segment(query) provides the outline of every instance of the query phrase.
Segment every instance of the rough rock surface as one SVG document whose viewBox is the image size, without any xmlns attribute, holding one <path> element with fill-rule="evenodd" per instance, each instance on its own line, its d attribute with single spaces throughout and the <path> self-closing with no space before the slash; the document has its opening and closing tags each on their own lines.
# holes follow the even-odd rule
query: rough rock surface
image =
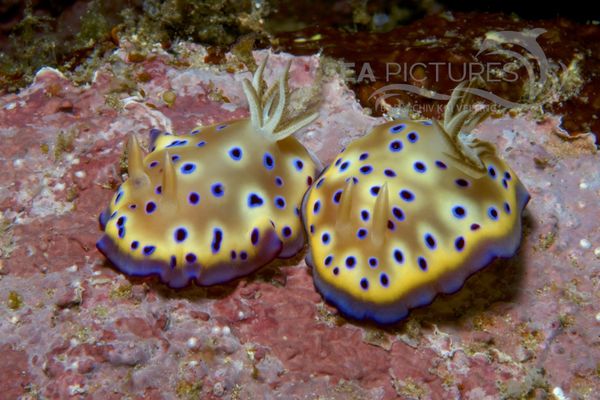
<svg viewBox="0 0 600 400">
<path fill-rule="evenodd" d="M 134 131 L 146 142 L 150 127 L 186 131 L 197 125 L 247 116 L 240 80 L 250 74 L 234 68 L 229 73 L 190 60 L 186 63 L 160 52 L 131 64 L 123 48 L 99 70 L 92 85 L 77 87 L 53 70 L 42 70 L 33 84 L 18 94 L 0 97 L 0 137 L 2 141 L 0 187 L 0 385 L 3 398 L 183 399 L 320 398 L 490 399 L 519 397 L 593 399 L 600 389 L 600 288 L 600 179 L 599 158 L 590 136 L 564 139 L 553 116 L 537 122 L 524 117 L 487 120 L 476 132 L 495 143 L 533 195 L 525 216 L 525 233 L 521 250 L 511 260 L 499 260 L 470 279 L 458 294 L 438 297 L 433 305 L 414 311 L 406 321 L 385 329 L 342 319 L 315 291 L 310 273 L 300 256 L 289 262 L 268 267 L 251 276 L 217 287 L 171 291 L 153 279 L 130 279 L 114 270 L 94 248 L 99 234 L 97 218 L 121 178 L 120 163 L 126 135 Z M 367 117 L 340 79 L 326 74 L 322 83 L 321 118 L 297 136 L 326 164 L 348 143 L 382 120 Z M 319 60 L 315 56 L 294 58 L 290 78 L 293 88 L 314 83 Z M 273 55 L 266 74 L 271 80 L 289 57 Z M 202 54 L 203 50 L 186 44 L 189 54 Z"/>
</svg>

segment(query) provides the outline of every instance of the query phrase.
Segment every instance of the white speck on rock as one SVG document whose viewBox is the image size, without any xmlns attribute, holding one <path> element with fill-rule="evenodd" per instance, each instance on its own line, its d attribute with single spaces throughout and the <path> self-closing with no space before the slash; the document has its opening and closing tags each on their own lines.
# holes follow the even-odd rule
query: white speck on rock
<svg viewBox="0 0 600 400">
<path fill-rule="evenodd" d="M 216 326 L 211 329 L 211 333 L 214 335 L 217 335 L 221 333 L 221 328 L 218 326 Z"/>
<path fill-rule="evenodd" d="M 4 109 L 7 110 L 11 110 L 15 108 L 16 108 L 17 103 L 16 102 L 12 102 L 4 106 Z"/>
<path fill-rule="evenodd" d="M 568 400 L 568 399 L 567 395 L 566 397 L 563 391 L 560 387 L 555 387 L 552 391 L 552 393 L 555 397 L 556 399 L 561 400 Z"/>
<path fill-rule="evenodd" d="M 227 326 L 226 326 L 222 328 L 222 331 L 223 335 L 229 335 L 231 332 L 230 328 Z"/>
<path fill-rule="evenodd" d="M 74 384 L 76 385 L 70 385 L 68 388 L 69 393 L 72 397 L 73 396 L 77 394 L 84 394 L 87 392 L 86 388 L 78 384 Z"/>
<path fill-rule="evenodd" d="M 594 250 L 594 253 L 597 258 L 600 258 L 600 247 L 596 247 Z"/>
<path fill-rule="evenodd" d="M 190 349 L 196 349 L 198 345 L 198 339 L 195 337 L 190 337 L 187 341 L 187 347 Z"/>
<path fill-rule="evenodd" d="M 75 177 L 80 178 L 84 178 L 86 175 L 85 171 L 79 170 L 74 173 Z"/>
<path fill-rule="evenodd" d="M 579 185 L 580 190 L 581 189 L 585 189 L 584 190 L 588 188 L 588 184 L 584 181 L 581 181 Z"/>
<path fill-rule="evenodd" d="M 22 167 L 24 163 L 23 159 L 15 159 L 13 162 L 13 166 L 16 168 L 20 168 Z"/>
<path fill-rule="evenodd" d="M 75 264 L 71 266 L 65 269 L 69 272 L 76 272 L 78 269 L 77 264 L 76 266 Z"/>
<path fill-rule="evenodd" d="M 591 248 L 591 244 L 589 240 L 585 239 L 581 239 L 579 245 L 580 243 L 580 247 L 584 249 L 588 249 Z"/>
<path fill-rule="evenodd" d="M 599 322 L 600 322 L 600 312 L 598 312 L 595 317 L 596 321 Z"/>
</svg>

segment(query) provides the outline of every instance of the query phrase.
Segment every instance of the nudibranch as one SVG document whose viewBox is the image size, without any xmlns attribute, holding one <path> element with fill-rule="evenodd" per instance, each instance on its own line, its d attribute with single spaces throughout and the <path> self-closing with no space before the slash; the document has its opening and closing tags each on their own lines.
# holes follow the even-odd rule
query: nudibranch
<svg viewBox="0 0 600 400">
<path fill-rule="evenodd" d="M 460 289 L 468 277 L 485 266 L 495 257 L 510 257 L 517 251 L 521 238 L 521 215 L 529 199 L 529 194 L 512 169 L 497 156 L 495 147 L 491 143 L 475 139 L 469 132 L 485 117 L 485 113 L 464 111 L 452 114 L 460 98 L 456 89 L 446 109 L 443 123 L 433 120 L 397 120 L 377 126 L 367 135 L 351 143 L 317 179 L 305 196 L 302 208 L 310 248 L 306 263 L 312 267 L 315 286 L 325 299 L 350 318 L 374 320 L 379 323 L 394 323 L 406 317 L 410 309 L 429 304 L 438 293 L 452 293 Z"/>
<path fill-rule="evenodd" d="M 177 135 L 153 129 L 151 133 L 151 151 L 145 155 L 134 135 L 128 141 L 128 178 L 116 192 L 107 209 L 100 216 L 100 225 L 104 233 L 96 246 L 120 271 L 133 276 L 158 275 L 169 287 L 180 288 L 194 280 L 198 285 L 213 285 L 246 275 L 275 259 L 292 257 L 304 246 L 306 239 L 300 216 L 302 197 L 318 172 L 318 164 L 307 150 L 291 135 L 317 118 L 318 114 L 310 111 L 292 119 L 287 109 L 288 91 L 287 82 L 289 63 L 278 81 L 268 89 L 262 77 L 266 61 L 266 57 L 250 81 L 244 79 L 243 86 L 250 108 L 250 118 L 198 128 L 187 134 Z"/>
</svg>

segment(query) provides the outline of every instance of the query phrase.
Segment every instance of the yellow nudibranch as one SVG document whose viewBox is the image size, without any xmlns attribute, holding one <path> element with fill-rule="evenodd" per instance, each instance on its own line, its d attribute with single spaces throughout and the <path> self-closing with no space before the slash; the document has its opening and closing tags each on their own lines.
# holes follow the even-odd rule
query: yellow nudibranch
<svg viewBox="0 0 600 400">
<path fill-rule="evenodd" d="M 306 262 L 312 267 L 316 289 L 345 315 L 358 319 L 370 319 L 380 323 L 393 323 L 406 317 L 410 309 L 430 303 L 438 293 L 451 293 L 459 290 L 470 275 L 484 267 L 495 257 L 509 257 L 515 254 L 521 239 L 521 216 L 530 196 L 510 167 L 496 155 L 495 146 L 466 134 L 487 115 L 464 110 L 453 116 L 462 87 L 455 91 L 447 107 L 443 123 L 433 120 L 396 120 L 376 127 L 367 135 L 350 144 L 317 179 L 303 200 L 303 219 L 308 232 L 310 249 Z"/>
<path fill-rule="evenodd" d="M 287 77 L 290 64 L 277 82 L 268 91 L 262 77 L 267 58 L 257 69 L 252 81 L 245 80 L 243 84 L 250 108 L 251 118 L 194 129 L 187 135 L 175 135 L 153 129 L 151 133 L 152 150 L 145 156 L 135 137 L 131 136 L 128 143 L 128 179 L 117 191 L 106 210 L 100 216 L 100 224 L 104 234 L 97 244 L 98 249 L 122 272 L 136 276 L 158 275 L 170 287 L 181 288 L 193 280 L 200 285 L 212 285 L 246 275 L 276 258 L 290 258 L 303 247 L 306 240 L 299 209 L 304 194 L 318 172 L 316 163 L 306 149 L 291 135 L 317 118 L 317 113 L 307 113 L 289 121 L 286 105 L 288 96 Z"/>
</svg>

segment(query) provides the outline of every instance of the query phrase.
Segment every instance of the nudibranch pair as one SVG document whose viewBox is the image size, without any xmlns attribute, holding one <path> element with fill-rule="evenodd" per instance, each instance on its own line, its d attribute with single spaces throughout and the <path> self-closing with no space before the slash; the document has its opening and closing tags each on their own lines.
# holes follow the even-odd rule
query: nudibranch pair
<svg viewBox="0 0 600 400">
<path fill-rule="evenodd" d="M 250 109 L 250 118 L 198 128 L 185 135 L 151 130 L 151 151 L 145 156 L 134 135 L 128 141 L 128 180 L 119 187 L 107 210 L 100 215 L 100 224 L 104 234 L 97 244 L 98 249 L 122 272 L 135 276 L 158 275 L 169 287 L 180 288 L 194 280 L 198 285 L 213 285 L 246 275 L 275 259 L 291 257 L 304 247 L 306 240 L 299 209 L 303 196 L 318 172 L 317 164 L 307 150 L 291 135 L 317 118 L 318 113 L 306 113 L 290 120 L 287 111 L 289 64 L 278 81 L 267 90 L 262 77 L 266 62 L 266 57 L 251 81 L 242 82 Z"/>
<path fill-rule="evenodd" d="M 190 134 L 177 136 L 152 130 L 151 152 L 145 156 L 133 135 L 128 142 L 129 179 L 119 188 L 106 211 L 99 216 L 104 234 L 96 246 L 118 269 L 132 276 L 158 275 L 169 287 L 180 288 L 193 281 L 201 285 L 214 285 L 245 275 L 277 258 L 291 257 L 303 248 L 308 235 L 309 251 L 306 263 L 312 266 L 315 286 L 322 295 L 349 317 L 391 323 L 406 317 L 408 310 L 431 302 L 436 294 L 458 291 L 469 275 L 484 267 L 495 257 L 510 257 L 517 251 L 521 234 L 521 214 L 530 197 L 512 169 L 496 155 L 494 145 L 473 138 L 468 133 L 485 115 L 464 110 L 455 114 L 463 84 L 455 90 L 442 122 L 397 120 L 376 127 L 371 133 L 350 144 L 316 180 L 319 163 L 291 134 L 312 122 L 318 115 L 310 112 L 286 122 L 287 82 L 288 65 L 278 82 L 266 91 L 262 77 L 266 58 L 250 81 L 243 81 L 250 108 L 249 119 L 195 129 Z"/>
<path fill-rule="evenodd" d="M 447 106 L 443 123 L 433 120 L 397 120 L 377 126 L 369 134 L 350 144 L 320 176 L 304 198 L 303 217 L 309 235 L 310 253 L 306 260 L 313 268 L 315 285 L 325 298 L 347 315 L 357 319 L 371 319 L 381 323 L 393 323 L 405 317 L 410 309 L 430 303 L 438 293 L 451 293 L 460 289 L 469 276 L 486 265 L 495 257 L 509 257 L 515 254 L 521 240 L 521 214 L 529 199 L 528 193 L 511 168 L 496 155 L 496 149 L 491 143 L 478 140 L 467 134 L 487 115 L 485 111 L 471 112 L 465 109 L 454 115 L 464 83 L 455 90 Z"/>
</svg>

